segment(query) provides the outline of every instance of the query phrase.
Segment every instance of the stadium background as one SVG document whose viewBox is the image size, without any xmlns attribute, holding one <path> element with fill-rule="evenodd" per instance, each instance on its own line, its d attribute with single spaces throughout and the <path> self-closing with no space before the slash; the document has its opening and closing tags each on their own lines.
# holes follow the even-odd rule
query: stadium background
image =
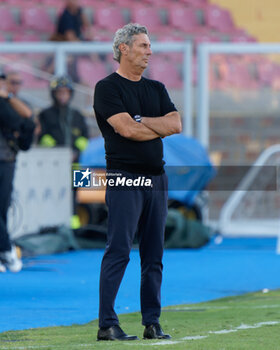
<svg viewBox="0 0 280 350">
<path fill-rule="evenodd" d="M 215 43 L 220 42 L 244 43 L 265 42 L 277 42 L 279 22 L 276 1 L 269 0 L 264 8 L 262 1 L 254 0 L 243 3 L 239 1 L 171 0 L 148 0 L 141 2 L 134 0 L 105 1 L 95 0 L 84 0 L 79 3 L 84 7 L 87 16 L 93 28 L 95 41 L 110 43 L 114 32 L 117 28 L 130 21 L 147 24 L 153 42 L 177 42 L 187 40 L 193 44 L 193 110 L 194 128 L 197 108 L 196 93 L 198 68 L 197 51 L 198 45 L 205 42 Z M 264 55 L 258 54 L 229 55 L 217 54 L 211 56 L 209 73 L 210 95 L 210 136 L 209 153 L 216 165 L 244 165 L 252 164 L 260 153 L 269 146 L 278 142 L 278 121 L 280 78 L 279 54 Z M 0 2 L 0 40 L 16 44 L 24 42 L 46 42 L 54 31 L 56 20 L 64 5 L 63 0 L 53 1 L 7 0 Z M 49 104 L 48 83 L 52 75 L 44 69 L 48 55 L 41 53 L 27 54 L 0 53 L 0 65 L 4 69 L 20 69 L 25 83 L 21 93 L 34 107 L 36 112 Z M 111 54 L 78 55 L 77 70 L 73 78 L 80 81 L 76 86 L 76 95 L 73 106 L 81 107 L 87 115 L 92 137 L 98 133 L 95 121 L 92 117 L 92 95 L 94 86 L 97 81 L 117 68 Z M 182 79 L 182 71 L 183 57 L 181 53 L 163 53 L 154 53 L 146 74 L 149 78 L 162 80 L 166 85 L 179 110 L 183 110 Z M 210 194 L 210 219 L 218 220 L 220 210 L 229 194 L 219 192 Z"/>
<path fill-rule="evenodd" d="M 275 0 L 269 0 L 264 4 L 259 0 L 242 1 L 238 0 L 148 0 L 144 1 L 128 0 L 84 0 L 79 3 L 84 7 L 87 15 L 92 24 L 95 35 L 95 41 L 110 43 L 116 29 L 126 23 L 133 21 L 146 24 L 151 34 L 152 42 L 171 42 L 190 41 L 193 45 L 193 72 L 192 70 L 194 137 L 197 132 L 196 128 L 197 106 L 196 96 L 197 84 L 197 74 L 200 68 L 197 59 L 198 46 L 202 43 L 211 43 L 222 42 L 235 44 L 279 42 L 279 3 Z M 279 142 L 278 120 L 279 116 L 280 58 L 278 54 L 249 54 L 227 55 L 220 54 L 211 56 L 209 72 L 210 98 L 210 131 L 209 154 L 214 163 L 218 165 L 251 165 L 264 149 Z M 47 42 L 53 32 L 57 15 L 65 2 L 57 0 L 32 1 L 28 0 L 1 0 L 0 5 L 0 45 L 6 42 L 15 44 L 25 42 Z M 16 69 L 20 71 L 24 80 L 22 95 L 34 108 L 36 114 L 50 103 L 48 84 L 52 74 L 44 69 L 47 55 L 42 53 L 34 54 L 27 52 L 23 54 L 0 53 L 0 65 L 3 70 Z M 76 93 L 73 105 L 82 109 L 86 115 L 92 138 L 99 134 L 92 112 L 92 96 L 95 83 L 117 67 L 111 55 L 84 54 L 78 56 L 77 65 L 78 78 L 75 87 Z M 180 111 L 183 109 L 182 92 L 182 53 L 155 53 L 146 74 L 153 79 L 159 79 L 165 83 Z M 221 191 L 209 194 L 209 215 L 211 220 L 218 220 L 221 209 L 229 193 Z M 253 290 L 246 288 L 246 280 L 240 289 L 244 291 Z M 274 279 L 270 285 L 276 289 L 277 284 Z M 230 289 L 229 294 L 240 291 Z"/>
</svg>

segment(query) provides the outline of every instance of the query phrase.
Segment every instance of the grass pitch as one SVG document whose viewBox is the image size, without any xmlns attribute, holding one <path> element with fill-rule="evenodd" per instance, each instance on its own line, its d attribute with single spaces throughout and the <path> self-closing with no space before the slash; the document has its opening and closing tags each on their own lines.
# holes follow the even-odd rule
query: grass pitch
<svg viewBox="0 0 280 350">
<path fill-rule="evenodd" d="M 205 350 L 280 350 L 280 290 L 275 291 L 252 293 L 236 297 L 225 298 L 205 303 L 174 306 L 163 309 L 161 319 L 161 324 L 165 332 L 172 334 L 172 340 L 142 340 L 143 328 L 140 313 L 134 313 L 120 316 L 121 325 L 128 334 L 136 334 L 141 340 L 128 342 L 96 342 L 96 336 L 98 325 L 96 320 L 84 325 L 75 325 L 68 327 L 39 328 L 22 331 L 11 331 L 0 334 L 0 349 L 22 349 L 65 350 L 88 349 L 106 350 L 123 349 L 146 349 Z"/>
</svg>

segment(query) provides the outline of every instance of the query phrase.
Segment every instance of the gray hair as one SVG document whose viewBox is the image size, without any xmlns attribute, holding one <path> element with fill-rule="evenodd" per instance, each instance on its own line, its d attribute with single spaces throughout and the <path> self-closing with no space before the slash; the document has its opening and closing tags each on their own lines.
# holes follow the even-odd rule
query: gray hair
<svg viewBox="0 0 280 350">
<path fill-rule="evenodd" d="M 148 32 L 147 28 L 136 23 L 130 23 L 117 30 L 114 37 L 113 46 L 113 56 L 114 60 L 120 62 L 121 54 L 121 50 L 120 52 L 119 45 L 122 43 L 124 43 L 130 46 L 131 46 L 134 40 L 133 37 L 134 35 L 143 34 L 147 34 L 148 36 Z"/>
</svg>

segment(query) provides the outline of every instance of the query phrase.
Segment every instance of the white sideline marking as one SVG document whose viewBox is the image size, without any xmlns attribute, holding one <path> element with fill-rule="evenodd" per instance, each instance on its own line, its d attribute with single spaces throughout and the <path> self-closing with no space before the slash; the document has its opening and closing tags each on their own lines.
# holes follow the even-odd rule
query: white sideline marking
<svg viewBox="0 0 280 350">
<path fill-rule="evenodd" d="M 237 332 L 237 329 L 232 329 L 228 330 L 224 329 L 225 330 L 214 331 L 210 331 L 207 333 L 212 334 L 226 334 L 234 332 Z"/>
<path fill-rule="evenodd" d="M 226 334 L 239 331 L 239 330 L 254 329 L 259 328 L 263 326 L 270 325 L 276 325 L 280 323 L 279 321 L 268 321 L 266 322 L 260 322 L 253 325 L 251 325 L 241 324 L 240 326 L 230 329 L 226 329 L 215 331 L 209 331 L 208 334 Z"/>
<path fill-rule="evenodd" d="M 204 307 L 188 307 L 172 308 L 164 310 L 165 311 L 170 311 L 168 310 L 175 311 L 185 311 L 183 310 L 192 311 L 200 311 L 216 309 L 229 309 L 229 307 L 227 306 L 208 306 Z"/>
<path fill-rule="evenodd" d="M 207 336 L 203 336 L 197 335 L 199 336 L 187 336 L 181 339 L 184 340 L 198 340 L 203 339 L 209 337 Z"/>
<path fill-rule="evenodd" d="M 215 331 L 209 331 L 208 334 L 226 334 L 236 332 L 240 330 L 253 329 L 259 328 L 268 325 L 276 325 L 280 323 L 279 321 L 269 321 L 265 322 L 260 322 L 253 325 L 251 325 L 241 324 L 240 326 L 230 329 L 226 329 Z M 183 340 L 188 340 L 186 339 L 191 337 L 184 337 Z M 201 339 L 201 336 L 197 336 L 197 339 Z M 202 336 L 203 338 L 207 338 L 208 336 L 208 335 L 206 336 Z"/>
<path fill-rule="evenodd" d="M 157 342 L 149 343 L 140 342 L 142 343 L 137 342 L 135 343 L 125 342 L 124 345 L 133 346 L 150 346 L 171 345 L 178 344 L 182 342 L 180 338 L 179 340 L 175 341 L 169 340 L 160 340 Z M 144 341 L 146 342 L 146 340 Z"/>
<path fill-rule="evenodd" d="M 168 310 L 175 311 L 202 311 L 213 310 L 217 309 L 218 310 L 231 309 L 234 307 L 224 306 L 209 306 L 205 307 L 180 307 L 182 308 L 177 307 L 164 310 L 166 311 L 170 311 Z M 270 305 L 249 306 L 240 306 L 237 308 L 250 309 L 257 309 L 276 308 L 280 308 L 280 304 L 272 304 Z"/>
<path fill-rule="evenodd" d="M 239 330 L 254 329 L 269 325 L 276 325 L 280 324 L 280 322 L 278 321 L 268 321 L 266 322 L 261 322 L 251 325 L 241 324 L 241 325 L 231 329 L 224 329 L 216 331 L 209 331 L 208 330 L 207 335 L 200 335 L 188 336 L 178 339 L 178 341 L 160 341 L 151 343 L 143 344 L 143 343 L 140 345 L 149 346 L 169 345 L 174 344 L 181 343 L 185 341 L 199 340 L 207 338 L 212 334 L 220 335 L 221 334 L 226 334 L 241 331 Z M 125 345 L 132 346 L 136 346 L 141 344 L 138 343 L 126 343 Z"/>
<path fill-rule="evenodd" d="M 263 305 L 253 307 L 256 309 L 260 309 L 273 308 L 280 308 L 280 305 L 278 304 L 273 304 L 275 305 L 271 304 L 273 305 Z"/>
<path fill-rule="evenodd" d="M 153 343 L 145 344 L 141 344 L 141 346 L 144 345 L 153 346 L 166 345 L 170 345 L 177 344 L 181 342 L 180 340 L 178 341 L 163 340 L 163 341 Z M 135 345 L 137 345 L 136 343 Z M 140 345 L 139 343 L 138 345 Z"/>
<path fill-rule="evenodd" d="M 133 346 L 148 346 L 171 345 L 181 343 L 187 340 L 191 341 L 194 340 L 199 340 L 207 338 L 212 334 L 216 334 L 217 335 L 222 334 L 226 334 L 248 329 L 254 329 L 259 328 L 264 326 L 268 326 L 279 325 L 280 323 L 279 321 L 267 321 L 265 322 L 261 322 L 251 325 L 241 324 L 241 325 L 231 329 L 224 329 L 216 331 L 208 331 L 207 334 L 209 335 L 200 335 L 188 336 L 181 338 L 176 341 L 168 340 L 159 340 L 158 342 L 148 343 L 138 342 L 134 343 L 124 343 L 124 345 Z M 36 349 L 50 347 L 53 345 L 42 345 L 40 346 L 32 346 L 10 347 L 0 347 L 0 350 L 17 350 L 32 349 Z M 77 344 L 76 347 L 87 347 L 97 345 L 95 344 Z M 58 345 L 54 348 L 58 348 L 63 347 Z"/>
<path fill-rule="evenodd" d="M 259 328 L 263 326 L 270 325 L 276 325 L 280 323 L 279 321 L 269 321 L 267 322 L 263 322 L 257 323 L 253 325 L 250 325 L 242 324 L 239 326 L 234 329 L 236 330 L 241 330 L 252 329 Z"/>
</svg>

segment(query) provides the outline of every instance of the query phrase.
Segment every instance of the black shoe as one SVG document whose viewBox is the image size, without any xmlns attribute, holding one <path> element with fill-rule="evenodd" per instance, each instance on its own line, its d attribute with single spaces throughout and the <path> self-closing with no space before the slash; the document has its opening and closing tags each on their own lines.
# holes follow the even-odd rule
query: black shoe
<svg viewBox="0 0 280 350">
<path fill-rule="evenodd" d="M 160 325 L 161 324 L 151 324 L 153 325 L 146 326 L 144 331 L 143 338 L 146 339 L 171 339 L 171 337 L 169 334 L 165 334 L 162 329 Z"/>
<path fill-rule="evenodd" d="M 114 325 L 110 327 L 105 329 L 99 329 L 97 335 L 97 339 L 98 341 L 103 340 L 118 340 L 122 341 L 133 340 L 138 340 L 140 339 L 136 336 L 127 335 L 120 327 L 119 325 Z"/>
</svg>

